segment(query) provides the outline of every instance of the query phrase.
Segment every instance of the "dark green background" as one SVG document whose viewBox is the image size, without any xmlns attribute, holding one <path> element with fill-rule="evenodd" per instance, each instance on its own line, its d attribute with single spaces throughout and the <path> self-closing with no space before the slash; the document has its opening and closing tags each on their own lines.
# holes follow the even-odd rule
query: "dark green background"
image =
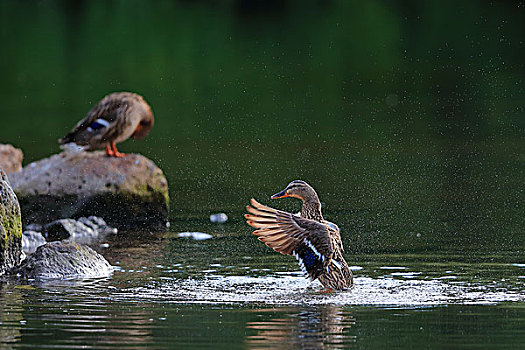
<svg viewBox="0 0 525 350">
<path fill-rule="evenodd" d="M 140 152 L 155 160 L 169 178 L 173 221 L 206 217 L 210 212 L 225 211 L 240 222 L 242 209 L 252 195 L 263 201 L 294 179 L 304 179 L 317 189 L 331 220 L 339 223 L 357 250 L 416 249 L 460 242 L 460 249 L 523 247 L 525 217 L 523 184 L 525 165 L 524 140 L 525 13 L 522 3 L 478 1 L 16 1 L 1 2 L 0 103 L 2 107 L 0 139 L 24 149 L 26 163 L 59 151 L 56 142 L 107 93 L 124 90 L 142 93 L 153 107 L 157 123 L 145 142 L 127 142 L 120 147 L 127 152 Z M 287 203 L 278 204 L 287 209 L 298 209 Z"/>
</svg>

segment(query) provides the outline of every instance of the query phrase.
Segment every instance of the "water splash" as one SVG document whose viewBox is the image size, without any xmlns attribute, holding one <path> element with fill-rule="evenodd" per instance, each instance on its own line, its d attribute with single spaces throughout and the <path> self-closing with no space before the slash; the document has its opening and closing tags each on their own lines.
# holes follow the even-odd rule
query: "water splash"
<svg viewBox="0 0 525 350">
<path fill-rule="evenodd" d="M 493 304 L 501 302 L 513 302 L 525 301 L 525 291 L 503 289 L 494 285 L 477 285 L 464 282 L 459 283 L 441 279 L 426 280 L 360 277 L 355 279 L 355 286 L 350 290 L 326 294 L 320 294 L 321 285 L 316 282 L 312 283 L 296 274 L 255 277 L 245 276 L 208 276 L 204 278 L 169 279 L 153 282 L 146 286 L 128 289 L 118 293 L 118 297 L 129 297 L 183 303 L 256 303 L 292 305 L 320 305 L 325 304 L 346 305 L 393 306 L 399 307 L 444 305 L 449 304 Z"/>
</svg>

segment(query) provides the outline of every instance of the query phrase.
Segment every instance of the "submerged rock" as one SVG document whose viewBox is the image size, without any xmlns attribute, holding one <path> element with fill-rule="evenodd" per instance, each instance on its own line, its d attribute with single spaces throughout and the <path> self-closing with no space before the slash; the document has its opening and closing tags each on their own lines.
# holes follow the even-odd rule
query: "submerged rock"
<svg viewBox="0 0 525 350">
<path fill-rule="evenodd" d="M 21 244 L 22 234 L 21 215 L 18 200 L 9 183 L 6 174 L 0 169 L 0 275 L 4 274 L 6 271 L 15 266 L 20 262 L 22 254 Z"/>
<path fill-rule="evenodd" d="M 8 144 L 0 144 L 0 169 L 3 169 L 6 173 L 10 173 L 14 172 L 19 171 L 22 167 L 23 154 L 21 150 L 12 146 Z"/>
<path fill-rule="evenodd" d="M 104 217 L 110 225 L 118 228 L 149 229 L 164 228 L 168 217 L 169 198 L 167 181 L 161 170 L 150 160 L 140 155 L 130 154 L 122 158 L 108 157 L 102 152 L 84 152 L 78 153 L 64 152 L 27 165 L 19 172 L 10 174 L 11 183 L 18 196 L 22 210 L 24 222 L 44 223 L 59 219 L 92 215 Z"/>
<path fill-rule="evenodd" d="M 108 234 L 113 233 L 111 234 L 117 233 L 117 230 L 107 225 L 103 219 L 91 215 L 89 218 L 83 217 L 77 220 L 69 219 L 59 219 L 43 226 L 42 231 L 48 242 L 66 239 L 79 243 L 90 244 L 97 240 L 102 239 Z"/>
<path fill-rule="evenodd" d="M 112 267 L 106 259 L 88 246 L 70 242 L 50 242 L 38 248 L 34 254 L 28 256 L 21 266 L 14 271 L 24 277 L 34 279 L 50 279 L 93 278 L 106 277 L 111 275 L 113 271 Z"/>
<path fill-rule="evenodd" d="M 82 217 L 78 219 L 78 221 L 89 227 L 90 227 L 97 232 L 99 236 L 110 234 L 114 234 L 119 233 L 117 229 L 108 225 L 101 217 L 94 216 L 90 216 L 88 217 Z"/>
<path fill-rule="evenodd" d="M 43 231 L 47 241 L 55 241 L 62 240 L 70 238 L 76 241 L 75 238 L 81 238 L 89 240 L 96 238 L 97 234 L 94 229 L 78 221 L 71 219 L 61 219 L 52 222 L 48 224 L 43 226 Z"/>
<path fill-rule="evenodd" d="M 49 241 L 67 240 L 72 242 L 84 244 L 93 244 L 106 238 L 107 234 L 115 234 L 119 231 L 117 229 L 109 226 L 102 218 L 94 216 L 87 217 L 82 217 L 77 220 L 69 219 L 59 219 L 45 225 L 34 224 L 30 224 L 25 227 L 22 238 L 22 248 L 25 254 L 32 254 L 40 246 Z"/>
</svg>

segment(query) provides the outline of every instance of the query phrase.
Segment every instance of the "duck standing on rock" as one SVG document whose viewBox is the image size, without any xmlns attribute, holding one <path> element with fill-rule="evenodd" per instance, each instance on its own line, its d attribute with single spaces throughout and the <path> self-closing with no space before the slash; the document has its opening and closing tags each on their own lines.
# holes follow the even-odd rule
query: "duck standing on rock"
<svg viewBox="0 0 525 350">
<path fill-rule="evenodd" d="M 302 270 L 313 280 L 318 279 L 325 288 L 324 292 L 349 288 L 353 283 L 353 275 L 348 265 L 342 255 L 344 251 L 339 229 L 335 224 L 324 220 L 321 211 L 321 204 L 315 190 L 303 180 L 294 180 L 284 190 L 272 196 L 272 199 L 291 197 L 300 198 L 303 203 L 300 216 L 272 208 L 258 203 L 255 199 L 251 199 L 251 206 L 246 206 L 249 214 L 245 214 L 248 224 L 257 229 L 253 233 L 269 247 L 282 254 L 295 256 Z"/>
<path fill-rule="evenodd" d="M 138 139 L 145 137 L 154 124 L 154 120 L 151 108 L 141 95 L 128 92 L 120 92 L 107 95 L 94 107 L 88 112 L 87 116 L 83 119 L 65 136 L 58 141 L 62 146 L 70 143 L 74 143 L 85 150 L 95 150 L 105 147 L 105 151 L 108 156 L 117 157 L 122 157 L 126 155 L 117 151 L 116 144 L 129 138 Z"/>
</svg>

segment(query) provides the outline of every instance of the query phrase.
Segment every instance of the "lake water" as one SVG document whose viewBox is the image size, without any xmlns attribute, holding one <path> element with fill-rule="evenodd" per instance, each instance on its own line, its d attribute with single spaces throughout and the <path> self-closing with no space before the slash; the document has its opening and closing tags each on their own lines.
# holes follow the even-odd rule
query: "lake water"
<svg viewBox="0 0 525 350">
<path fill-rule="evenodd" d="M 522 349 L 525 342 L 525 167 L 524 4 L 509 2 L 493 2 L 287 1 L 134 1 L 3 1 L 0 5 L 1 141 L 23 148 L 26 164 L 58 152 L 57 141 L 108 92 L 127 90 L 142 93 L 152 106 L 157 122 L 146 140 L 123 143 L 119 150 L 145 154 L 163 169 L 170 185 L 171 225 L 167 233 L 122 232 L 108 239 L 109 248 L 95 247 L 116 267 L 112 277 L 99 280 L 27 281 L 5 278 L 0 283 L 0 343 L 2 348 L 333 348 Z M 320 286 L 303 279 L 293 258 L 278 255 L 256 240 L 242 216 L 251 197 L 280 209 L 297 212 L 301 204 L 291 199 L 272 201 L 268 198 L 294 179 L 302 179 L 313 185 L 321 198 L 325 217 L 341 227 L 346 258 L 355 275 L 355 287 L 345 292 L 319 295 Z M 176 237 L 184 231 L 206 232 L 213 238 L 200 241 Z M 224 212 L 230 217 L 226 224 L 210 224 L 209 214 Z"/>
<path fill-rule="evenodd" d="M 304 279 L 293 259 L 255 248 L 252 235 L 227 232 L 205 241 L 177 238 L 175 234 L 158 234 L 131 240 L 127 238 L 110 240 L 110 247 L 102 251 L 116 268 L 114 275 L 109 279 L 83 281 L 7 282 L 2 287 L 0 336 L 2 347 L 73 348 L 301 348 L 489 348 L 514 349 L 522 348 L 524 339 L 525 265 L 512 260 L 513 251 L 496 255 L 420 254 L 401 254 L 347 255 L 356 277 L 352 290 L 330 294 L 320 294 L 321 286 Z"/>
</svg>

